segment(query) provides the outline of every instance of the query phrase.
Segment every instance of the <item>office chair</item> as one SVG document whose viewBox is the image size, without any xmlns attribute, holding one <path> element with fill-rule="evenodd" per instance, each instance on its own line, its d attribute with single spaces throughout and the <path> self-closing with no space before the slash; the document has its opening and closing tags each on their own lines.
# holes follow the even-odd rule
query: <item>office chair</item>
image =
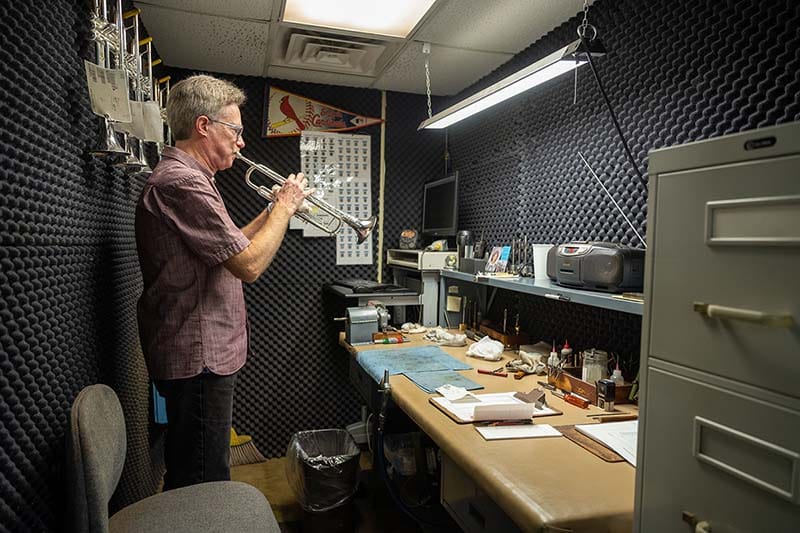
<svg viewBox="0 0 800 533">
<path fill-rule="evenodd" d="M 77 533 L 140 532 L 184 532 L 237 531 L 279 533 L 280 529 L 266 499 L 258 489 L 241 482 L 225 481 L 203 483 L 157 494 L 130 505 L 109 518 L 108 504 L 120 478 L 126 455 L 126 437 L 124 416 L 118 397 L 110 387 L 101 384 L 85 387 L 74 400 L 71 412 L 71 425 L 67 441 L 67 468 L 72 528 Z"/>
</svg>

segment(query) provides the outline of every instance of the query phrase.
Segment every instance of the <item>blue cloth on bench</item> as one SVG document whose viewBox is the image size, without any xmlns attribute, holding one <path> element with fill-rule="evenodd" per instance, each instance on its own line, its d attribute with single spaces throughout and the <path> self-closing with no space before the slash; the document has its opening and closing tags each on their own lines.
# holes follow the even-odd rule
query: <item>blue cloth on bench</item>
<svg viewBox="0 0 800 533">
<path fill-rule="evenodd" d="M 432 393 L 439 387 L 445 384 L 448 384 L 470 390 L 484 389 L 484 387 L 463 375 L 455 371 L 446 370 L 446 371 L 408 372 L 403 373 L 425 392 Z"/>
<path fill-rule="evenodd" d="M 466 370 L 472 367 L 449 355 L 438 346 L 421 346 L 423 347 L 385 349 L 379 350 L 369 350 L 358 353 L 357 360 L 360 365 L 378 384 L 383 377 L 384 370 L 388 368 L 390 375 L 411 372 L 416 372 L 450 370 Z"/>
</svg>

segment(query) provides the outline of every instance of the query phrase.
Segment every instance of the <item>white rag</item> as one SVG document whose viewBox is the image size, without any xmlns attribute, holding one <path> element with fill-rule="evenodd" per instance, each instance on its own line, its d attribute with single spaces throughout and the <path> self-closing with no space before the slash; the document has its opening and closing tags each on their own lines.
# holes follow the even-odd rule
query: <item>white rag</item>
<svg viewBox="0 0 800 533">
<path fill-rule="evenodd" d="M 477 342 L 471 345 L 470 346 L 465 355 L 491 361 L 497 361 L 501 359 L 504 349 L 504 345 L 500 342 L 490 338 L 489 336 L 485 336 Z"/>
</svg>

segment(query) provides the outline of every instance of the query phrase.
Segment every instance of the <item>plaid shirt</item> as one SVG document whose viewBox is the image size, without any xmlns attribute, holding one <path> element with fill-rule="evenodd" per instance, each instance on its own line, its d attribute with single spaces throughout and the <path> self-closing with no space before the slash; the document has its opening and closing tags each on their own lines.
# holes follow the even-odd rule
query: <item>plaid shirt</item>
<svg viewBox="0 0 800 533">
<path fill-rule="evenodd" d="M 199 375 L 205 367 L 219 375 L 231 375 L 244 365 L 248 350 L 248 333 L 242 283 L 223 266 L 223 262 L 246 248 L 250 241 L 235 225 L 228 214 L 210 171 L 189 155 L 175 147 L 167 147 L 160 162 L 146 182 L 136 207 L 135 226 L 137 248 L 144 286 L 137 308 L 140 339 L 150 375 L 154 379 L 176 379 Z"/>
</svg>

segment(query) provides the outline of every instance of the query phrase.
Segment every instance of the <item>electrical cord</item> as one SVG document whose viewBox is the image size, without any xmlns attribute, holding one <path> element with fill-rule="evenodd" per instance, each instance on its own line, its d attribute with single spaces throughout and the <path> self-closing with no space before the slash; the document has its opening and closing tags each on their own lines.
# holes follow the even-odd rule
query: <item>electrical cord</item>
<svg viewBox="0 0 800 533">
<path fill-rule="evenodd" d="M 366 420 L 365 425 L 367 436 L 367 441 L 368 449 L 373 456 L 374 456 L 372 444 L 371 439 L 372 432 L 370 430 L 370 423 L 374 413 L 370 413 Z"/>
<path fill-rule="evenodd" d="M 588 42 L 585 36 L 585 32 L 579 30 L 578 35 L 592 72 L 594 76 L 601 94 L 604 100 L 614 125 L 623 145 L 625 153 L 629 162 L 636 174 L 639 180 L 647 191 L 647 185 L 637 165 L 634 160 L 631 152 L 616 116 L 609 98 L 604 87 L 599 74 L 593 61 Z"/>
<path fill-rule="evenodd" d="M 373 454 L 373 459 L 390 496 L 399 509 L 412 520 L 422 526 L 427 526 L 437 528 L 442 528 L 446 525 L 427 521 L 418 516 L 409 509 L 398 493 L 396 488 L 389 478 L 386 469 L 386 459 L 384 449 L 384 434 L 388 408 L 391 394 L 391 387 L 389 381 L 389 370 L 385 368 L 383 378 L 379 385 L 379 391 L 382 397 L 376 430 L 376 449 Z"/>
</svg>

